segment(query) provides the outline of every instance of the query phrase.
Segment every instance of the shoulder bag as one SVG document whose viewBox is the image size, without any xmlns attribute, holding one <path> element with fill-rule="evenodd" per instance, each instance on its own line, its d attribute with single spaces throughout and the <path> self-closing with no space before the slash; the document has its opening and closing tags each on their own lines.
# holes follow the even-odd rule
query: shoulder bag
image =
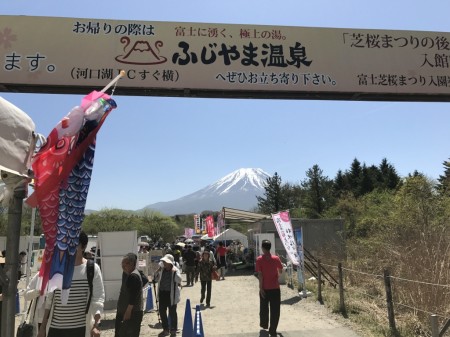
<svg viewBox="0 0 450 337">
<path fill-rule="evenodd" d="M 33 331 L 34 329 L 33 324 L 27 323 L 28 316 L 32 305 L 34 300 L 32 300 L 28 308 L 25 320 L 18 326 L 16 334 L 16 337 L 32 337 L 33 335 Z"/>
</svg>

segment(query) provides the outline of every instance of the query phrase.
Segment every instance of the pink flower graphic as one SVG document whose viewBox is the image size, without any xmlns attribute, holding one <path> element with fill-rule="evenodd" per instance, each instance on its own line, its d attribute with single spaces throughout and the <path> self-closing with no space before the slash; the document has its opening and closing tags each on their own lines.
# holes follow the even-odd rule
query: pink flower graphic
<svg viewBox="0 0 450 337">
<path fill-rule="evenodd" d="M 16 35 L 12 34 L 12 30 L 10 28 L 6 27 L 6 29 L 5 27 L 2 33 L 0 30 L 0 46 L 2 46 L 3 45 L 5 49 L 6 49 L 12 46 L 11 42 L 17 41 L 17 39 Z"/>
<path fill-rule="evenodd" d="M 280 217 L 283 222 L 288 222 L 290 221 L 289 212 L 285 211 L 281 211 L 283 212 L 280 212 Z"/>
</svg>

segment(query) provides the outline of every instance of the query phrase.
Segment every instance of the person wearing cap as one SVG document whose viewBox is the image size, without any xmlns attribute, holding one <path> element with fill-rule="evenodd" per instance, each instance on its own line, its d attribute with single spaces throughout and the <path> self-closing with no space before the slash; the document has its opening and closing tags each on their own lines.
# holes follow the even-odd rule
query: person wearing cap
<svg viewBox="0 0 450 337">
<path fill-rule="evenodd" d="M 159 267 L 154 276 L 154 281 L 158 283 L 158 289 L 159 311 L 162 323 L 163 331 L 160 336 L 175 335 L 177 331 L 177 304 L 180 300 L 180 293 L 181 277 L 180 270 L 175 265 L 174 258 L 171 254 L 167 254 L 161 258 Z M 169 311 L 170 321 L 170 327 L 168 322 L 167 310 Z"/>
<path fill-rule="evenodd" d="M 200 275 L 201 287 L 201 297 L 200 302 L 202 305 L 205 298 L 205 291 L 206 293 L 206 306 L 209 308 L 211 299 L 211 293 L 212 283 L 211 274 L 216 268 L 215 263 L 210 260 L 210 252 L 206 250 L 202 252 L 202 260 L 198 263 L 198 267 L 196 273 L 196 281 L 198 280 L 198 276 Z"/>
</svg>

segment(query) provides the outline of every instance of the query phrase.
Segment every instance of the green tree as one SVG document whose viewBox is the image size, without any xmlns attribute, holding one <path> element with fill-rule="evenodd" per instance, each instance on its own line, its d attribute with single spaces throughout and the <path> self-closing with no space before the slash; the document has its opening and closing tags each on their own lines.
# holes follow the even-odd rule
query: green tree
<svg viewBox="0 0 450 337">
<path fill-rule="evenodd" d="M 338 198 L 343 194 L 351 190 L 348 180 L 348 177 L 341 171 L 343 170 L 338 170 L 333 182 L 333 194 L 335 198 Z"/>
<path fill-rule="evenodd" d="M 348 180 L 351 190 L 357 198 L 360 194 L 360 183 L 361 179 L 362 171 L 361 163 L 355 158 L 352 163 L 351 166 L 350 170 L 347 174 Z"/>
<path fill-rule="evenodd" d="M 119 209 L 108 209 L 106 208 L 96 212 L 86 215 L 82 225 L 83 230 L 88 234 L 97 234 L 98 232 L 119 231 L 138 230 L 140 225 L 140 220 L 138 215 L 133 212 Z"/>
<path fill-rule="evenodd" d="M 282 187 L 282 180 L 280 176 L 275 172 L 274 176 L 266 178 L 264 197 L 260 196 L 257 196 L 258 208 L 260 212 L 266 214 L 275 213 L 281 210 L 290 208 L 286 204 L 283 198 Z"/>
<path fill-rule="evenodd" d="M 372 171 L 363 164 L 361 171 L 359 183 L 358 194 L 360 196 L 362 196 L 373 191 L 374 187 L 374 182 L 376 178 L 373 173 L 374 173 L 372 168 Z M 375 174 L 376 176 L 376 171 Z"/>
<path fill-rule="evenodd" d="M 317 164 L 306 171 L 306 179 L 301 183 L 304 193 L 301 206 L 305 211 L 307 218 L 318 218 L 322 217 L 322 213 L 332 204 L 332 191 L 333 181 L 323 175 L 323 171 Z"/>
<path fill-rule="evenodd" d="M 139 214 L 141 222 L 139 228 L 140 235 L 149 235 L 151 239 L 155 242 L 162 238 L 164 242 L 172 242 L 177 236 L 182 234 L 182 230 L 180 228 L 171 217 L 165 216 L 158 212 L 150 210 L 145 210 Z"/>
<path fill-rule="evenodd" d="M 333 207 L 326 211 L 325 217 L 330 218 L 343 218 L 345 226 L 346 232 L 346 237 L 352 237 L 357 235 L 356 230 L 359 218 L 361 214 L 362 210 L 361 204 L 358 199 L 356 199 L 352 192 L 348 191 L 349 192 L 343 192 L 340 198 L 336 202 Z"/>
<path fill-rule="evenodd" d="M 437 201 L 438 201 L 438 196 L 435 184 L 429 179 L 421 175 L 417 175 L 406 179 L 396 195 L 397 215 L 395 225 L 399 230 L 400 235 L 404 235 L 405 236 L 412 232 L 426 232 L 429 227 L 432 226 L 433 220 L 436 214 L 440 213 Z"/>
<path fill-rule="evenodd" d="M 397 173 L 393 165 L 388 162 L 386 158 L 383 158 L 382 161 L 379 166 L 380 176 L 378 180 L 378 187 L 380 187 L 384 189 L 392 189 L 390 190 L 397 188 L 401 180 L 400 176 Z"/>
<path fill-rule="evenodd" d="M 101 211 L 90 214 L 85 217 L 83 224 L 83 230 L 88 234 L 97 234 L 98 232 L 121 231 L 137 230 L 138 235 L 149 235 L 155 242 L 161 238 L 166 242 L 170 242 L 174 240 L 176 236 L 181 234 L 180 228 L 176 224 L 171 217 L 165 216 L 158 212 L 150 210 L 144 210 L 138 213 L 132 211 L 128 211 L 117 209 L 102 209 Z"/>
<path fill-rule="evenodd" d="M 446 196 L 450 196 L 450 161 L 445 161 L 443 162 L 444 170 L 444 174 L 439 176 L 438 181 L 438 185 L 437 187 L 441 195 Z"/>
</svg>

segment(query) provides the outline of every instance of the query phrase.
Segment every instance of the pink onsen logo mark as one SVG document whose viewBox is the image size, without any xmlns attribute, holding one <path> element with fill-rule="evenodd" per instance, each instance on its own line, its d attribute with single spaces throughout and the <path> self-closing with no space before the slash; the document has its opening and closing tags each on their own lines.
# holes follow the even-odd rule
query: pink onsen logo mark
<svg viewBox="0 0 450 337">
<path fill-rule="evenodd" d="M 17 36 L 13 34 L 12 33 L 12 29 L 11 29 L 7 27 L 3 29 L 3 33 L 1 30 L 0 33 L 0 46 L 2 46 L 6 49 L 12 46 L 12 43 L 10 42 L 14 42 L 17 41 Z"/>
<path fill-rule="evenodd" d="M 121 43 L 125 45 L 123 49 L 126 54 L 120 55 L 115 57 L 115 60 L 121 63 L 127 64 L 144 65 L 153 65 L 165 63 L 167 60 L 167 58 L 159 55 L 160 51 L 159 48 L 163 46 L 163 41 L 156 41 L 153 48 L 149 42 L 141 40 L 136 41 L 131 46 L 131 41 L 129 37 L 122 37 L 120 40 Z"/>
<path fill-rule="evenodd" d="M 283 222 L 288 222 L 290 221 L 289 214 L 288 212 L 280 212 L 280 217 Z"/>
</svg>

